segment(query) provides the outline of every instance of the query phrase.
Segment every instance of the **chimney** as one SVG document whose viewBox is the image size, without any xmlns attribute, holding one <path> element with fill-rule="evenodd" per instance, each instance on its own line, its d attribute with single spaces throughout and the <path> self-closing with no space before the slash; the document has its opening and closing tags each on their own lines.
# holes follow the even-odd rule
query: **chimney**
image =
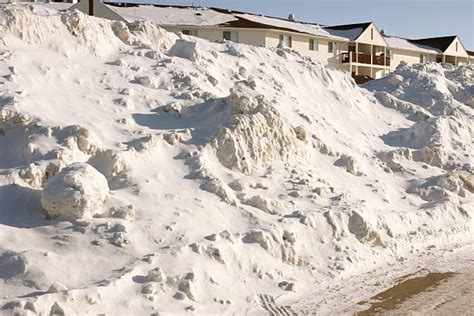
<svg viewBox="0 0 474 316">
<path fill-rule="evenodd" d="M 290 13 L 288 17 L 288 20 L 291 21 L 295 21 L 295 15 L 292 13 Z"/>
</svg>

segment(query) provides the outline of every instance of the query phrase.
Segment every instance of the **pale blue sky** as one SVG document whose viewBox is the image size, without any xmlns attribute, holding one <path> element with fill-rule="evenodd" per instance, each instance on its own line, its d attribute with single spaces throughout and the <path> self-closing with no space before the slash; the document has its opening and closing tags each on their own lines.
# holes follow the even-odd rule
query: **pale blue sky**
<svg viewBox="0 0 474 316">
<path fill-rule="evenodd" d="M 324 24 L 345 24 L 359 22 L 374 21 L 379 28 L 385 30 L 388 34 L 411 38 L 433 37 L 451 35 L 459 35 L 467 50 L 474 50 L 474 0 L 336 0 L 202 0 L 204 5 L 210 7 L 220 7 L 280 17 L 287 17 L 289 13 L 294 13 L 298 20 L 314 22 Z M 150 3 L 190 5 L 193 0 L 126 0 L 130 2 L 146 2 Z"/>
</svg>

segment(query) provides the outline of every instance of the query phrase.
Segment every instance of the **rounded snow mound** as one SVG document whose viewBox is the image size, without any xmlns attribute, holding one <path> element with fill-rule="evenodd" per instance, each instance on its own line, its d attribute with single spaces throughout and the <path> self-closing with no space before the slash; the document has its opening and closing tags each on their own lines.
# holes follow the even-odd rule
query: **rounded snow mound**
<svg viewBox="0 0 474 316">
<path fill-rule="evenodd" d="M 69 220 L 88 218 L 100 213 L 109 190 L 106 178 L 89 164 L 85 163 L 73 163 L 59 172 L 44 188 L 41 201 L 43 207 L 49 217 L 54 218 Z"/>
<path fill-rule="evenodd" d="M 474 81 L 474 69 L 470 66 L 457 66 L 446 64 L 432 63 L 409 65 L 401 63 L 396 70 L 384 78 L 367 83 L 364 87 L 372 91 L 384 91 L 388 93 L 402 101 L 409 102 L 421 107 L 434 115 L 458 115 L 466 110 L 464 106 L 472 106 L 474 103 L 474 98 L 472 97 Z M 384 100 L 378 100 L 385 104 Z"/>
</svg>

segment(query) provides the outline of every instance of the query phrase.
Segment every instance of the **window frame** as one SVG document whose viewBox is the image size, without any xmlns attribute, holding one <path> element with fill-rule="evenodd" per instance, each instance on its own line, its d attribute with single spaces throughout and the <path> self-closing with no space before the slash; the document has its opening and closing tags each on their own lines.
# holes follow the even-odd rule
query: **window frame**
<svg viewBox="0 0 474 316">
<path fill-rule="evenodd" d="M 190 36 L 194 36 L 198 37 L 198 30 L 194 29 L 185 29 L 180 32 L 184 35 Z"/>
<path fill-rule="evenodd" d="M 223 31 L 223 38 L 229 41 L 236 42 L 234 43 L 239 43 L 239 32 L 237 31 Z M 226 32 L 229 35 L 227 39 L 226 37 Z"/>
<path fill-rule="evenodd" d="M 387 49 L 387 54 L 390 60 L 393 60 L 394 58 L 393 50 L 391 49 Z"/>
<path fill-rule="evenodd" d="M 328 42 L 328 53 L 330 53 L 336 55 L 337 53 L 338 45 L 337 47 L 337 42 L 330 42 L 332 41 Z"/>
<path fill-rule="evenodd" d="M 309 50 L 312 51 L 318 52 L 319 50 L 319 44 L 318 40 L 314 39 L 315 38 L 310 38 L 309 41 Z"/>
<path fill-rule="evenodd" d="M 292 36 L 290 35 L 280 34 L 279 37 L 279 45 L 284 47 L 291 48 L 292 48 Z M 285 40 L 285 38 L 288 39 L 288 44 L 290 45 L 286 45 Z"/>
</svg>

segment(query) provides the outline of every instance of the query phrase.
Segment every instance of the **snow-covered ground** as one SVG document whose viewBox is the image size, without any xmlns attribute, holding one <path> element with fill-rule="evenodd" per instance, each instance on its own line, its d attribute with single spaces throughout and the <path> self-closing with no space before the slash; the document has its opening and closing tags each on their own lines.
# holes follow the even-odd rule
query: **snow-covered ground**
<svg viewBox="0 0 474 316">
<path fill-rule="evenodd" d="M 358 88 L 347 73 L 330 69 L 286 50 L 253 47 L 229 42 L 212 43 L 193 37 L 168 33 L 149 22 L 138 22 L 129 29 L 122 23 L 93 18 L 77 12 L 61 13 L 40 5 L 1 5 L 0 18 L 0 309 L 29 313 L 133 315 L 190 313 L 263 314 L 281 315 L 309 310 L 326 315 L 341 311 L 391 285 L 396 278 L 446 256 L 460 258 L 472 248 L 473 237 L 474 69 L 435 64 L 402 66 L 385 78 Z"/>
</svg>

